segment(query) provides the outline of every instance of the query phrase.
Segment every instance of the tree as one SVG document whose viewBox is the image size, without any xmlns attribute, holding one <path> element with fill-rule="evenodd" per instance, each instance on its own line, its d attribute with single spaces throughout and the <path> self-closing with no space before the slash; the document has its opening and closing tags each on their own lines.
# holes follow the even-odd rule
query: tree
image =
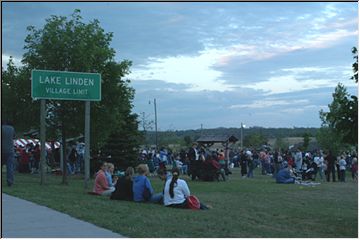
<svg viewBox="0 0 360 240">
<path fill-rule="evenodd" d="M 104 146 L 102 152 L 107 156 L 111 156 L 112 161 L 116 167 L 124 170 L 128 167 L 131 166 L 135 167 L 138 163 L 139 144 L 143 135 L 136 129 L 138 128 L 137 115 L 135 114 L 131 114 L 125 119 L 127 128 L 120 128 L 116 131 L 110 135 L 108 140 Z"/>
<path fill-rule="evenodd" d="M 354 71 L 354 76 L 351 77 L 351 79 L 355 81 L 357 84 L 358 82 L 358 51 L 356 47 L 353 47 L 352 50 L 353 55 L 354 55 L 353 57 L 355 61 L 352 65 L 353 73 Z"/>
<path fill-rule="evenodd" d="M 190 147 L 192 142 L 192 140 L 190 136 L 186 135 L 185 137 L 184 135 L 184 141 L 186 146 Z"/>
<path fill-rule="evenodd" d="M 332 103 L 328 105 L 329 109 L 329 112 L 320 111 L 320 118 L 322 121 L 322 128 L 329 128 L 337 137 L 341 141 L 348 144 L 357 146 L 358 142 L 358 98 L 353 95 L 351 97 L 346 88 L 343 84 L 339 83 L 335 89 L 335 91 L 333 94 L 333 99 Z M 357 50 L 354 46 L 352 52 L 354 55 L 355 63 L 352 65 L 353 67 L 354 76 L 350 78 L 356 82 L 358 81 L 358 61 Z"/>
<path fill-rule="evenodd" d="M 39 125 L 39 104 L 35 104 L 31 97 L 30 89 L 31 85 L 31 81 L 29 80 L 30 72 L 26 69 L 22 67 L 16 67 L 11 56 L 6 69 L 2 69 L 2 118 L 12 121 L 14 125 L 17 132 L 23 132 L 28 130 L 31 128 L 37 128 Z"/>
<path fill-rule="evenodd" d="M 82 18 L 80 15 L 80 10 L 75 10 L 69 18 L 62 16 L 52 16 L 46 20 L 45 26 L 41 29 L 37 29 L 33 26 L 30 26 L 26 29 L 30 32 L 25 39 L 25 48 L 26 52 L 23 56 L 22 62 L 27 70 L 36 69 L 82 72 L 96 72 L 101 74 L 102 78 L 102 101 L 91 103 L 91 148 L 100 149 L 106 142 L 112 133 L 120 132 L 125 130 L 129 121 L 134 95 L 134 90 L 129 85 L 130 81 L 122 79 L 130 72 L 131 61 L 125 60 L 119 63 L 114 60 L 115 54 L 114 49 L 110 47 L 113 35 L 112 33 L 105 33 L 96 19 L 87 24 L 82 22 Z M 66 137 L 70 137 L 77 136 L 83 132 L 84 118 L 84 103 L 77 101 L 67 101 L 47 100 L 48 117 L 47 122 L 49 127 L 55 134 L 59 134 L 57 130 L 61 129 L 61 135 L 64 145 Z M 135 136 L 138 130 L 131 128 Z M 30 87 L 26 90 L 30 92 Z"/>
<path fill-rule="evenodd" d="M 311 135 L 308 133 L 304 133 L 303 136 L 303 148 L 305 152 L 309 146 L 310 140 Z"/>
<path fill-rule="evenodd" d="M 254 148 L 262 146 L 267 144 L 267 138 L 265 136 L 260 133 L 254 133 L 256 134 L 246 135 L 244 138 L 244 146 L 249 147 L 250 147 Z"/>
<path fill-rule="evenodd" d="M 346 88 L 340 82 L 335 89 L 335 93 L 333 95 L 333 99 L 332 103 L 328 105 L 329 109 L 329 112 L 320 111 L 320 117 L 322 121 L 322 127 L 328 127 L 338 134 L 338 137 L 345 143 L 357 145 L 358 124 L 357 123 L 357 105 L 358 105 L 356 96 L 350 96 L 347 92 Z"/>
<path fill-rule="evenodd" d="M 288 144 L 284 141 L 284 138 L 278 137 L 277 136 L 275 143 L 274 142 L 274 147 L 276 150 L 280 149 L 284 150 L 288 148 Z"/>
<path fill-rule="evenodd" d="M 325 149 L 330 150 L 336 155 L 340 153 L 341 149 L 344 149 L 345 146 L 344 145 L 339 138 L 337 134 L 328 127 L 321 127 L 318 131 L 316 135 L 316 138 L 318 142 L 322 149 Z"/>
</svg>

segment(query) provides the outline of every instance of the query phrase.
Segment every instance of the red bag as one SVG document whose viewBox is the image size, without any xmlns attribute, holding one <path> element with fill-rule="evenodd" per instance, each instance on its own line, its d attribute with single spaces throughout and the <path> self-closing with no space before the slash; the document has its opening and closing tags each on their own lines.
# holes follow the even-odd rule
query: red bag
<svg viewBox="0 0 360 240">
<path fill-rule="evenodd" d="M 193 195 L 191 195 L 187 197 L 187 206 L 189 209 L 198 210 L 200 209 L 200 203 L 199 199 L 195 196 Z"/>
</svg>

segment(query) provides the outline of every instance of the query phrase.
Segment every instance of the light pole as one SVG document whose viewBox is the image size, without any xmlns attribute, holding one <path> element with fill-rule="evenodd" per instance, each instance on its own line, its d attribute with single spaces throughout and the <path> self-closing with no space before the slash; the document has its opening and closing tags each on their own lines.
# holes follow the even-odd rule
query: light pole
<svg viewBox="0 0 360 240">
<path fill-rule="evenodd" d="M 243 148 L 243 128 L 246 127 L 241 121 L 241 151 Z"/>
<path fill-rule="evenodd" d="M 157 113 L 156 102 L 156 98 L 154 98 L 154 104 L 155 120 L 155 140 L 156 150 L 158 149 L 158 145 L 157 130 Z M 149 105 L 151 102 L 152 101 L 149 101 Z"/>
<path fill-rule="evenodd" d="M 158 149 L 158 145 L 157 130 L 157 113 L 156 102 L 156 98 L 154 98 L 154 103 L 155 119 L 155 140 L 156 150 Z"/>
</svg>

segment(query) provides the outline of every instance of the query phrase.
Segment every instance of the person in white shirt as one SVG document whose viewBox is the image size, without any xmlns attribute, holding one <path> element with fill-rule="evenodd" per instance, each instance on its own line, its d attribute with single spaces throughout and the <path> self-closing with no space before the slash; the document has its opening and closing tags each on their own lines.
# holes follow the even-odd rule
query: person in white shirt
<svg viewBox="0 0 360 240">
<path fill-rule="evenodd" d="M 341 182 L 345 182 L 345 177 L 346 165 L 346 161 L 344 156 L 342 155 L 340 158 L 339 162 L 340 176 L 340 180 Z"/>
<path fill-rule="evenodd" d="M 166 181 L 164 189 L 164 205 L 168 207 L 183 208 L 188 208 L 187 199 L 190 195 L 190 191 L 188 186 L 185 180 L 179 178 L 180 172 L 181 171 L 177 168 L 173 168 L 175 169 L 172 169 L 172 177 Z M 200 209 L 204 209 L 202 210 L 208 209 L 208 206 L 204 205 L 205 204 L 200 203 Z"/>
</svg>

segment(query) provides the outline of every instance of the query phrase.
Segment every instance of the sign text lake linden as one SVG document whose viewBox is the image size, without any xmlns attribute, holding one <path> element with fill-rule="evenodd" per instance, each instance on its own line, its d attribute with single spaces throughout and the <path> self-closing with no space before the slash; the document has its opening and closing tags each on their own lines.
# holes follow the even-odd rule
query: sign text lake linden
<svg viewBox="0 0 360 240">
<path fill-rule="evenodd" d="M 98 73 L 89 73 L 71 72 L 61 71 L 39 70 L 32 70 L 32 89 L 31 93 L 33 99 L 48 99 L 71 100 L 94 101 L 101 101 L 101 75 Z"/>
</svg>

